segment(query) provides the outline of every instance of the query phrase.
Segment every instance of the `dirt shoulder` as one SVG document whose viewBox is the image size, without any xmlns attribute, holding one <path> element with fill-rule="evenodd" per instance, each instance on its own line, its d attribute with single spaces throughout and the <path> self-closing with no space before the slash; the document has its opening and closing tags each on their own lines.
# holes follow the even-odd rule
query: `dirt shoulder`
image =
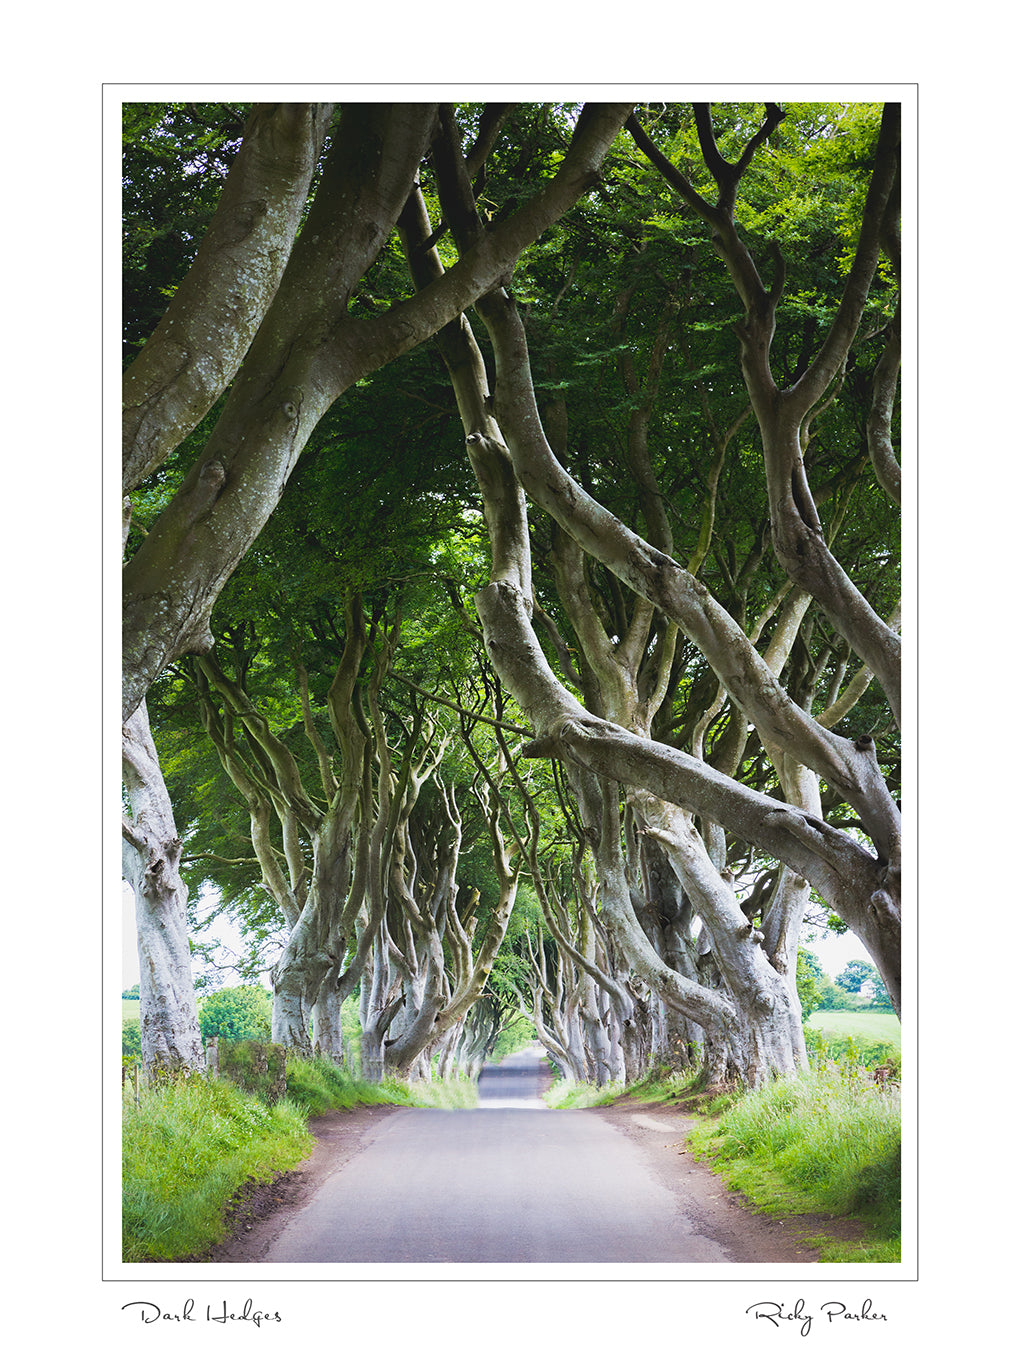
<svg viewBox="0 0 1024 1365">
<path fill-rule="evenodd" d="M 588 1110 L 619 1130 L 640 1149 L 651 1176 L 671 1192 L 681 1213 L 690 1220 L 695 1230 L 725 1246 L 736 1264 L 817 1263 L 818 1252 L 803 1240 L 821 1232 L 837 1240 L 859 1241 L 865 1230 L 854 1221 L 802 1215 L 782 1219 L 759 1212 L 742 1195 L 729 1190 L 720 1177 L 694 1159 L 685 1138 L 699 1120 L 680 1106 L 626 1100 Z M 371 1143 L 376 1126 L 395 1111 L 394 1106 L 367 1106 L 348 1111 L 336 1111 L 308 1121 L 315 1144 L 312 1154 L 297 1167 L 267 1184 L 247 1183 L 232 1200 L 227 1219 L 230 1231 L 226 1239 L 203 1255 L 193 1258 L 196 1262 L 245 1264 L 260 1262 L 290 1219 L 313 1199 L 325 1181 Z"/>
<path fill-rule="evenodd" d="M 816 1215 L 796 1215 L 783 1218 L 758 1211 L 743 1195 L 729 1189 L 721 1178 L 695 1158 L 686 1144 L 686 1137 L 700 1120 L 683 1108 L 656 1102 L 645 1103 L 626 1099 L 588 1110 L 611 1124 L 642 1149 L 652 1175 L 673 1192 L 681 1211 L 693 1221 L 698 1230 L 725 1245 L 737 1263 L 809 1263 L 820 1261 L 818 1250 L 807 1245 L 806 1238 L 822 1234 L 839 1241 L 860 1242 L 866 1231 L 857 1221 Z"/>
<path fill-rule="evenodd" d="M 351 1111 L 339 1110 L 308 1120 L 308 1128 L 315 1141 L 313 1152 L 296 1168 L 279 1176 L 270 1184 L 246 1183 L 231 1200 L 227 1221 L 230 1231 L 228 1237 L 205 1254 L 193 1259 L 204 1262 L 254 1263 L 262 1260 L 272 1242 L 292 1216 L 312 1200 L 323 1183 L 369 1144 L 373 1130 L 379 1122 L 395 1111 L 393 1106 L 362 1106 Z"/>
</svg>

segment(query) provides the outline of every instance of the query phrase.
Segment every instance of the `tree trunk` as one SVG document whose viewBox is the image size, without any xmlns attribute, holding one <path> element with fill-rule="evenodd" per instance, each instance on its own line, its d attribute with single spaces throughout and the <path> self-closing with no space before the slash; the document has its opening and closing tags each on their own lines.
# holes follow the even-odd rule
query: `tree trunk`
<svg viewBox="0 0 1024 1365">
<path fill-rule="evenodd" d="M 200 422 L 231 381 L 278 286 L 293 245 L 334 106 L 329 104 L 255 104 L 246 124 L 242 144 L 227 175 L 214 216 L 186 276 L 178 286 L 163 318 L 123 376 L 123 491 L 127 494 L 139 486 Z"/>
<path fill-rule="evenodd" d="M 272 1040 L 304 1056 L 312 1055 L 311 1013 L 325 980 L 331 960 L 320 950 L 309 915 L 304 911 L 299 923 L 292 932 L 281 956 L 271 971 L 273 989 Z"/>
<path fill-rule="evenodd" d="M 663 843 L 668 859 L 709 935 L 711 950 L 722 982 L 720 987 L 734 1010 L 737 1022 L 731 1031 L 726 1069 L 730 1079 L 738 1070 L 740 1078 L 753 1089 L 775 1075 L 788 1074 L 799 1068 L 805 1060 L 799 1002 L 795 989 L 795 972 L 790 990 L 788 967 L 777 969 L 762 950 L 763 935 L 745 916 L 728 881 L 716 867 L 691 818 L 678 809 L 639 792 L 633 799 L 650 835 Z M 719 1031 L 711 1030 L 712 1049 Z"/>
<path fill-rule="evenodd" d="M 435 1024 L 440 1003 L 444 971 L 444 956 L 440 938 L 432 927 L 423 943 L 418 945 L 416 971 L 402 979 L 404 1005 L 396 1016 L 393 1028 L 394 1038 L 386 1040 L 384 1055 L 385 1074 L 400 1080 L 410 1081 L 422 1075 L 424 1060 L 429 1074 L 429 1056 L 425 1056 L 425 1050 L 431 1047 L 437 1036 Z"/>
<path fill-rule="evenodd" d="M 594 183 L 603 156 L 630 111 L 627 104 L 584 106 L 563 164 L 533 197 L 482 239 L 433 287 L 371 319 L 352 319 L 348 306 L 361 278 L 376 259 L 413 188 L 437 118 L 437 105 L 346 105 L 306 221 L 210 439 L 176 494 L 154 523 L 124 573 L 124 717 L 129 716 L 163 668 L 184 654 L 211 648 L 210 615 L 220 591 L 278 503 L 310 433 L 333 402 L 359 380 L 429 338 L 515 266 L 520 254 Z"/>
<path fill-rule="evenodd" d="M 311 1013 L 313 1040 L 313 1049 L 316 1054 L 327 1058 L 343 1068 L 349 1068 L 350 1061 L 341 1026 L 341 1008 L 344 1001 L 337 988 L 337 972 L 332 970 L 325 976 Z"/>
<path fill-rule="evenodd" d="M 334 1057 L 340 1045 L 339 956 L 345 953 L 351 926 L 344 921 L 353 864 L 354 843 L 352 826 L 356 814 L 351 804 L 344 802 L 338 792 L 314 836 L 310 887 L 297 922 L 291 926 L 289 939 L 271 975 L 274 988 L 273 1041 L 306 1054 L 315 1049 Z"/>
<path fill-rule="evenodd" d="M 144 1065 L 149 1073 L 205 1071 L 205 1061 L 192 977 L 187 924 L 187 889 L 178 872 L 182 846 L 175 827 L 171 806 L 150 731 L 146 706 L 143 702 L 123 727 L 123 778 L 130 802 L 131 822 L 123 825 L 123 870 L 135 896 L 140 978 L 140 1027 Z"/>
</svg>

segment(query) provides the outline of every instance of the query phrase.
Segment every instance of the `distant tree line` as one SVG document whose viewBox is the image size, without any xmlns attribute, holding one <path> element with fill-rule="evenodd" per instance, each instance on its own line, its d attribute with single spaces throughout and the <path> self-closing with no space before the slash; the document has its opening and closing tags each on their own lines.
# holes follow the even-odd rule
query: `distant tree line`
<svg viewBox="0 0 1024 1365">
<path fill-rule="evenodd" d="M 805 1022 L 816 1011 L 870 1011 L 896 1013 L 878 972 L 869 964 L 859 959 L 851 960 L 833 980 L 824 970 L 815 954 L 802 947 L 799 952 L 798 987 L 802 1017 Z"/>
</svg>

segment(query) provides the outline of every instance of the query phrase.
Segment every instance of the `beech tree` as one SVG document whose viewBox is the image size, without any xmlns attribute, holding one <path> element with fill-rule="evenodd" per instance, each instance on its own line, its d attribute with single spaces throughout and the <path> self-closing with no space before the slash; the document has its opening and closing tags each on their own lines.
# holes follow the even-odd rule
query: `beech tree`
<svg viewBox="0 0 1024 1365">
<path fill-rule="evenodd" d="M 231 174 L 235 173 L 255 132 L 268 118 L 283 141 L 290 134 L 285 168 L 276 175 L 257 157 L 262 177 L 255 191 L 245 185 L 247 215 L 234 224 L 232 197 L 222 198 L 200 250 L 175 298 L 195 292 L 209 309 L 217 297 L 246 303 L 244 328 L 220 318 L 200 320 L 196 329 L 205 345 L 243 361 L 206 447 L 125 568 L 123 715 L 131 716 L 153 679 L 177 656 L 210 648 L 209 615 L 219 592 L 271 514 L 309 436 L 327 409 L 356 382 L 427 338 L 512 268 L 523 249 L 573 204 L 595 176 L 601 158 L 629 111 L 625 105 L 584 106 L 561 165 L 534 195 L 454 266 L 433 289 L 370 318 L 353 316 L 349 308 L 364 275 L 377 258 L 411 193 L 438 119 L 437 105 L 341 105 L 316 192 L 307 207 L 308 185 L 332 110 L 326 106 L 283 106 L 254 112 Z M 167 349 L 159 328 L 125 372 L 126 413 L 136 417 L 136 385 L 148 396 L 155 388 L 166 405 L 189 384 L 180 352 L 192 356 L 193 342 L 178 342 L 167 374 L 157 364 Z M 138 432 L 126 439 L 124 491 L 127 497 L 159 460 L 155 452 L 142 459 Z M 258 283 L 250 278 L 248 263 L 215 253 L 221 239 L 252 244 L 263 292 L 255 309 L 247 306 Z M 222 365 L 189 409 L 193 427 L 209 397 L 219 397 L 232 374 L 231 362 Z M 190 428 L 163 419 L 163 457 Z M 285 209 L 298 201 L 297 213 L 308 208 L 299 236 Z M 272 230 L 268 243 L 252 239 L 264 223 Z M 195 308 L 181 305 L 191 323 Z"/>
<path fill-rule="evenodd" d="M 713 1081 L 738 1072 L 751 1086 L 802 1063 L 794 935 L 806 882 L 814 886 L 869 946 L 896 1001 L 899 985 L 899 818 L 876 758 L 873 738 L 843 739 L 814 719 L 780 686 L 775 654 L 788 657 L 787 639 L 812 595 L 873 673 L 879 672 L 893 715 L 899 714 L 894 633 L 877 619 L 828 550 L 802 464 L 812 416 L 839 375 L 856 335 L 885 234 L 893 230 L 898 139 L 896 110 L 883 115 L 854 261 L 830 328 L 803 375 L 782 401 L 770 370 L 770 344 L 785 274 L 776 250 L 776 281 L 767 289 L 734 228 L 733 209 L 741 175 L 782 118 L 774 105 L 733 164 L 718 153 L 705 106 L 696 111 L 702 155 L 719 191 L 710 206 L 651 144 L 634 117 L 629 126 L 640 145 L 710 223 L 746 312 L 739 331 L 744 381 L 760 426 L 776 551 L 787 576 L 807 594 L 792 601 L 763 656 L 692 572 L 657 543 L 665 528 L 652 497 L 645 504 L 646 540 L 589 495 L 558 462 L 540 419 L 523 316 L 504 286 L 481 297 L 476 305 L 494 348 L 494 394 L 476 341 L 465 320 L 440 334 L 492 538 L 491 584 L 475 597 L 491 661 L 539 733 L 526 755 L 556 757 L 580 776 L 579 792 L 599 869 L 602 914 L 635 968 L 704 1033 Z M 702 652 L 737 710 L 756 730 L 779 775 L 785 801 L 766 799 L 714 767 L 649 739 L 650 717 L 606 694 L 585 705 L 555 676 L 535 634 L 533 571 L 526 494 L 548 513 L 573 544 L 602 564 Z M 722 988 L 711 990 L 666 964 L 642 929 L 631 905 L 621 829 L 620 784 L 667 859 L 709 934 Z M 702 837 L 695 816 L 776 855 L 790 872 L 780 883 L 770 959 L 714 857 L 714 836 Z M 451 117 L 434 151 L 440 200 L 447 222 L 465 249 L 485 231 Z M 442 270 L 423 205 L 403 218 L 413 277 L 423 287 Z M 824 821 L 813 773 L 826 780 L 862 819 L 874 852 Z M 590 619 L 579 632 L 593 672 L 613 678 L 624 700 L 626 646 L 601 640 Z M 795 515 L 814 542 L 815 570 L 796 573 L 792 560 L 803 541 L 785 539 Z M 650 639 L 651 616 L 642 617 L 637 637 L 646 662 L 660 652 Z M 642 446 L 632 452 L 641 480 L 649 475 Z"/>
<path fill-rule="evenodd" d="M 373 1080 L 386 1073 L 406 1080 L 429 1080 L 432 1056 L 456 1050 L 469 1013 L 480 999 L 506 931 L 517 888 L 517 874 L 508 857 L 495 804 L 481 794 L 478 805 L 484 813 L 500 893 L 484 924 L 478 912 L 479 891 L 457 881 L 463 831 L 459 805 L 465 803 L 465 795 L 435 779 L 435 799 L 403 822 L 394 849 L 388 885 L 387 910 L 382 919 L 373 962 L 368 964 L 359 1009 L 364 1022 L 362 1060 L 364 1077 Z"/>
<path fill-rule="evenodd" d="M 601 158 L 629 111 L 626 105 L 584 106 L 570 144 L 553 175 L 431 291 L 370 317 L 356 315 L 351 307 L 361 281 L 377 259 L 412 190 L 439 116 L 436 104 L 256 106 L 209 227 L 163 321 L 124 371 L 123 539 L 130 530 L 133 494 L 231 386 L 212 431 L 190 470 L 125 564 L 123 608 L 123 712 L 127 745 L 146 747 L 148 726 L 141 706 L 150 685 L 174 659 L 212 647 L 209 618 L 220 591 L 271 515 L 313 429 L 330 406 L 357 381 L 424 340 L 512 268 L 522 251 L 571 206 L 593 179 Z M 147 942 L 139 947 L 152 961 L 177 962 L 180 953 L 149 946 L 154 925 L 173 925 L 177 945 L 183 937 L 184 905 L 179 885 L 142 872 L 135 882 L 137 902 L 146 876 L 149 897 L 160 897 L 155 914 L 138 920 Z M 135 832 L 155 841 L 136 851 L 145 869 L 169 867 L 179 840 L 169 806 Z M 168 980 L 152 987 L 168 1012 L 179 997 L 183 1038 L 196 1032 L 183 987 Z M 478 156 L 485 155 L 501 119 L 481 126 Z M 312 197 L 309 191 L 329 130 L 331 143 Z M 194 1049 L 185 1043 L 175 1064 L 195 1066 Z M 126 755 L 126 782 L 141 774 Z"/>
<path fill-rule="evenodd" d="M 186 916 L 187 890 L 179 871 L 182 848 L 143 701 L 124 726 L 122 747 L 124 784 L 128 808 L 122 822 L 122 873 L 134 892 L 140 977 L 140 1026 L 143 1062 L 150 1073 L 205 1069 L 205 1061 L 193 987 Z"/>
<path fill-rule="evenodd" d="M 414 676 L 417 650 L 403 648 L 399 589 L 376 588 L 371 608 L 326 559 L 317 565 L 313 599 L 262 587 L 258 570 L 246 568 L 213 614 L 218 646 L 208 654 L 180 666 L 158 690 L 172 777 L 177 793 L 208 787 L 203 820 L 195 823 L 189 840 L 209 883 L 254 866 L 263 896 L 272 902 L 285 935 L 273 969 L 273 1038 L 292 1049 L 347 1060 L 340 1024 L 341 1002 L 355 989 L 360 996 L 362 1076 L 423 1078 L 434 1053 L 457 1054 L 467 1015 L 482 995 L 515 899 L 517 878 L 506 851 L 490 764 L 501 763 L 470 738 L 488 716 L 432 703 L 405 677 L 396 685 L 396 660 Z M 479 847 L 486 844 L 490 883 L 485 898 L 464 878 L 463 831 Z M 200 727 L 235 791 L 213 795 L 201 749 L 181 737 Z M 476 779 L 448 760 L 457 723 L 478 769 Z M 417 593 L 419 650 L 431 655 L 435 644 L 424 632 L 428 595 L 421 584 Z M 232 854 L 224 864 L 211 838 L 211 819 L 231 829 Z M 246 849 L 239 850 L 240 822 L 230 817 L 231 805 L 247 813 Z M 314 558 L 315 544 L 307 537 L 301 562 Z M 292 498 L 280 524 L 288 528 Z M 330 600 L 332 582 L 341 602 Z"/>
<path fill-rule="evenodd" d="M 899 1008 L 898 622 L 898 109 L 816 106 L 571 107 L 405 105 L 256 109 L 168 326 L 131 361 L 125 488 L 155 515 L 130 531 L 126 572 L 126 736 L 146 723 L 142 698 L 174 660 L 190 654 L 226 771 L 244 731 L 254 762 L 250 810 L 269 802 L 283 834 L 281 910 L 294 899 L 295 968 L 337 954 L 324 978 L 348 989 L 347 956 L 364 972 L 364 1027 L 409 1075 L 427 1047 L 456 1052 L 466 1010 L 483 1031 L 480 995 L 490 958 L 474 940 L 446 853 L 465 820 L 457 783 L 424 770 L 436 825 L 430 837 L 399 793 L 383 723 L 342 766 L 363 793 L 323 848 L 386 836 L 396 860 L 362 885 L 350 861 L 339 883 L 312 894 L 330 784 L 314 802 L 212 650 L 218 597 L 303 467 L 330 462 L 337 500 L 363 476 L 331 455 L 337 398 L 353 390 L 396 469 L 408 468 L 411 426 L 394 426 L 395 409 L 457 414 L 491 555 L 487 572 L 448 560 L 454 621 L 481 644 L 518 714 L 491 780 L 478 768 L 479 838 L 508 882 L 506 844 L 517 849 L 545 910 L 547 950 L 534 949 L 533 1016 L 589 1076 L 626 1076 L 669 1046 L 702 1051 L 710 1081 L 754 1084 L 803 1064 L 796 944 L 813 893 L 859 936 Z M 540 856 L 532 792 L 555 776 L 576 847 L 574 876 Z M 455 441 L 450 420 L 437 419 L 421 458 L 440 475 L 427 497 L 462 504 L 466 493 L 439 450 Z M 168 807 L 151 848 L 135 828 L 146 866 L 166 865 L 178 842 Z M 431 338 L 451 385 L 447 398 L 423 359 L 411 370 L 402 358 Z M 434 899 L 414 896 L 402 842 L 415 837 Z M 374 692 L 362 653 L 348 676 L 372 714 Z M 311 902 L 323 932 L 300 950 L 295 932 Z M 220 366 L 187 362 L 224 329 Z M 239 318 L 237 281 L 252 270 L 254 308 Z M 281 1038 L 307 1046 L 308 1004 Z M 184 922 L 180 888 L 170 888 L 164 923 Z M 293 999 L 309 1001 L 318 988 L 304 966 Z M 186 461 L 148 504 L 160 468 Z M 449 715 L 473 712 L 455 680 Z M 326 751 L 307 726 L 304 736 L 322 769 Z M 451 743 L 475 747 L 466 728 Z"/>
<path fill-rule="evenodd" d="M 363 912 L 370 879 L 377 865 L 392 792 L 390 765 L 382 768 L 381 823 L 372 805 L 369 748 L 374 741 L 361 720 L 359 672 L 368 643 L 361 602 L 356 595 L 346 603 L 346 640 L 326 698 L 336 760 L 332 759 L 314 720 L 304 665 L 296 663 L 306 736 L 318 756 L 319 791 L 311 794 L 290 749 L 236 678 L 229 676 L 213 654 L 201 657 L 194 667 L 204 725 L 225 770 L 249 808 L 252 846 L 266 886 L 289 928 L 287 944 L 274 969 L 273 1040 L 305 1052 L 309 1047 L 311 1018 L 316 1045 L 326 1056 L 341 1057 L 340 1007 L 364 963 L 376 925 Z M 394 638 L 386 639 L 366 687 L 366 709 L 377 719 L 377 696 Z M 355 956 L 347 989 L 338 994 L 349 949 Z M 282 850 L 273 846 L 271 816 L 281 836 Z M 374 725 L 376 744 L 385 744 L 379 723 Z"/>
</svg>

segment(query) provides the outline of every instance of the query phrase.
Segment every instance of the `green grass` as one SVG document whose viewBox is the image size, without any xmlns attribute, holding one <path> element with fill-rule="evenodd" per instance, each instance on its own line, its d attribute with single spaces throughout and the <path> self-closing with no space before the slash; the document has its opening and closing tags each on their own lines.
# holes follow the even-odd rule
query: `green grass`
<svg viewBox="0 0 1024 1365">
<path fill-rule="evenodd" d="M 831 1062 L 812 1071 L 774 1082 L 753 1093 L 743 1095 L 724 1112 L 698 1126 L 687 1139 L 693 1151 L 723 1177 L 729 1187 L 741 1191 L 762 1211 L 781 1217 L 811 1213 L 828 1216 L 856 1218 L 865 1228 L 865 1237 L 855 1244 L 824 1236 L 813 1239 L 825 1261 L 899 1261 L 900 1220 L 900 1118 L 898 1090 L 884 1091 L 863 1075 Z"/>
<path fill-rule="evenodd" d="M 225 1234 L 224 1213 L 231 1195 L 249 1179 L 268 1183 L 280 1170 L 291 1168 L 309 1154 L 313 1146 L 301 1108 L 287 1098 L 271 1108 L 227 1083 L 194 1077 L 143 1089 L 137 1108 L 130 1087 L 125 1088 L 122 1142 L 122 1255 L 125 1262 L 152 1260 L 175 1261 L 203 1252 Z"/>
<path fill-rule="evenodd" d="M 476 1106 L 476 1086 L 464 1079 L 407 1085 L 389 1079 L 376 1085 L 358 1081 L 326 1060 L 288 1057 L 286 1098 L 271 1106 L 225 1081 L 194 1077 L 143 1088 L 136 1108 L 131 1084 L 124 1087 L 122 1154 L 122 1256 L 124 1261 L 179 1261 L 205 1253 L 226 1235 L 225 1215 L 232 1196 L 251 1179 L 266 1184 L 307 1157 L 314 1144 L 306 1123 L 308 1116 L 363 1105 L 463 1108 Z"/>
<path fill-rule="evenodd" d="M 611 1104 L 623 1094 L 625 1087 L 620 1084 L 610 1084 L 600 1089 L 592 1085 L 575 1083 L 565 1077 L 555 1081 L 542 1097 L 549 1108 L 562 1109 L 588 1108 Z"/>
<path fill-rule="evenodd" d="M 821 1262 L 900 1262 L 900 1118 L 898 1089 L 881 1090 L 864 1070 L 864 1054 L 878 1050 L 879 1044 L 865 1040 L 863 1045 L 838 1045 L 838 1061 L 821 1058 L 813 1069 L 796 1077 L 778 1080 L 753 1093 L 725 1093 L 710 1098 L 701 1091 L 701 1073 L 655 1072 L 630 1086 L 592 1087 L 559 1080 L 544 1098 L 555 1108 L 591 1107 L 626 1099 L 685 1106 L 703 1118 L 686 1140 L 697 1158 L 706 1161 L 730 1188 L 741 1191 L 757 1209 L 777 1218 L 813 1215 L 824 1218 L 851 1218 L 864 1230 L 861 1237 L 807 1236 L 806 1242 L 817 1249 Z M 898 1064 L 898 1047 L 891 1050 Z"/>
<path fill-rule="evenodd" d="M 698 1073 L 687 1074 L 660 1069 L 629 1085 L 613 1083 L 600 1088 L 587 1084 L 576 1084 L 566 1079 L 557 1080 L 544 1095 L 545 1100 L 550 1108 L 585 1108 L 609 1105 L 622 1097 L 644 1102 L 659 1102 L 670 1103 L 684 1098 L 693 1093 L 698 1083 Z"/>
<path fill-rule="evenodd" d="M 815 1011 L 806 1022 L 809 1029 L 818 1030 L 828 1039 L 837 1039 L 849 1037 L 860 1038 L 873 1042 L 889 1043 L 898 1049 L 901 1041 L 901 1027 L 899 1018 L 893 1014 L 870 1011 Z"/>
<path fill-rule="evenodd" d="M 287 1094 L 310 1115 L 321 1115 L 332 1109 L 351 1109 L 360 1105 L 383 1104 L 417 1107 L 432 1107 L 449 1109 L 475 1107 L 477 1101 L 475 1084 L 461 1078 L 447 1082 L 438 1080 L 412 1085 L 389 1079 L 376 1083 L 360 1081 L 326 1059 L 289 1056 L 287 1063 Z"/>
</svg>

